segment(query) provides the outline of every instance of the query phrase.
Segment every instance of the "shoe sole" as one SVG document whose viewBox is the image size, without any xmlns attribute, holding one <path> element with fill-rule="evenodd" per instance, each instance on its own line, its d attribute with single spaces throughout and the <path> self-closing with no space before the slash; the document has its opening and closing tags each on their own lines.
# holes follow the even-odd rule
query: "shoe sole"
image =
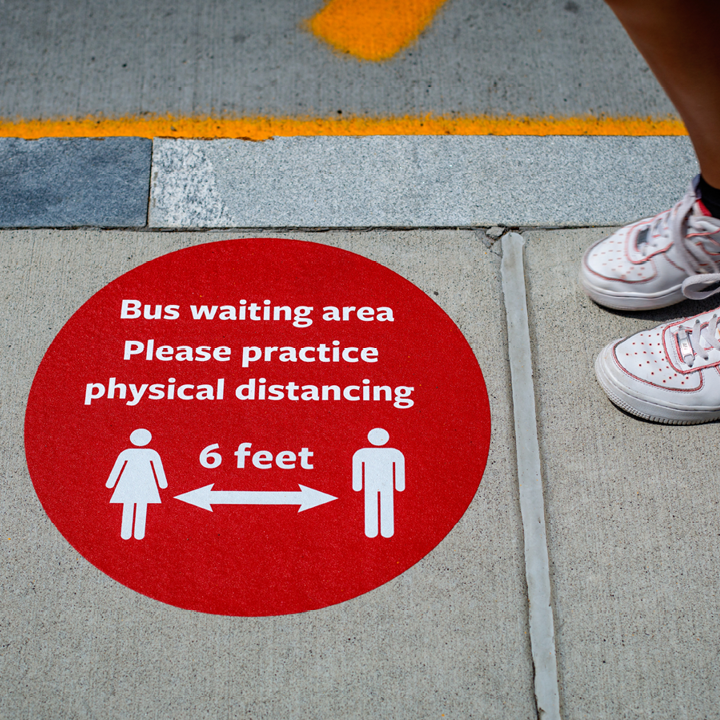
<svg viewBox="0 0 720 720">
<path fill-rule="evenodd" d="M 580 283 L 584 291 L 593 301 L 602 306 L 615 310 L 638 311 L 664 308 L 680 302 L 686 299 L 682 292 L 682 285 L 677 286 L 661 293 L 653 294 L 642 294 L 616 293 L 593 286 L 581 271 L 579 277 Z"/>
<path fill-rule="evenodd" d="M 720 410 L 703 410 L 695 409 L 689 410 L 677 407 L 659 404 L 630 394 L 623 388 L 618 386 L 610 374 L 606 372 L 603 360 L 604 351 L 598 355 L 595 364 L 595 369 L 597 380 L 608 397 L 616 406 L 637 417 L 658 423 L 674 425 L 688 425 L 705 423 L 720 419 Z"/>
</svg>

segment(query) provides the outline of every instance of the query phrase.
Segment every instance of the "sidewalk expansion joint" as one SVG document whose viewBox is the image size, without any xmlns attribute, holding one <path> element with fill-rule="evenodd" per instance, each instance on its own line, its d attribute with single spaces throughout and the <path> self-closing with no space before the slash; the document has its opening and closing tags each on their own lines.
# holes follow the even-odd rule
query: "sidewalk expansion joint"
<svg viewBox="0 0 720 720">
<path fill-rule="evenodd" d="M 535 694 L 539 718 L 543 720 L 560 720 L 559 700 L 553 611 L 551 593 L 543 492 L 536 412 L 523 259 L 524 238 L 516 233 L 508 233 L 502 237 L 501 277 L 506 311 L 520 502 L 524 536 L 525 565 L 529 604 L 529 623 L 531 650 L 535 674 Z"/>
</svg>

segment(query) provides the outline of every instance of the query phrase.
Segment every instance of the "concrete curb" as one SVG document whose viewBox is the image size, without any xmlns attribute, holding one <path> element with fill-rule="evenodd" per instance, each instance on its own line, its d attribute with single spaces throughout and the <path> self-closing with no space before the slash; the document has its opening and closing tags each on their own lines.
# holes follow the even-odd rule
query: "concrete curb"
<svg viewBox="0 0 720 720">
<path fill-rule="evenodd" d="M 687 137 L 621 137 L 375 136 L 371 137 L 293 137 L 255 143 L 241 140 L 179 140 L 134 138 L 17 140 L 12 138 L 0 139 L 0 227 L 147 227 L 157 229 L 233 228 L 492 227 L 575 227 L 620 224 L 667 209 L 681 194 L 698 167 Z"/>
</svg>

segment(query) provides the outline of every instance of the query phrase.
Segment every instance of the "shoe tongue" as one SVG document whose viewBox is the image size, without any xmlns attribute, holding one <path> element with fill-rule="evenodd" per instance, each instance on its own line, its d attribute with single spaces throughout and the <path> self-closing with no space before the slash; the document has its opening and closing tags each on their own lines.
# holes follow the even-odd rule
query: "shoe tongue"
<svg viewBox="0 0 720 720">
<path fill-rule="evenodd" d="M 639 249 L 648 242 L 649 231 L 650 229 L 648 226 L 639 231 L 636 237 L 635 244 L 638 249 Z"/>
<path fill-rule="evenodd" d="M 708 217 L 713 217 L 711 212 L 707 208 L 701 199 L 697 199 L 694 205 L 695 214 L 702 215 Z"/>
</svg>

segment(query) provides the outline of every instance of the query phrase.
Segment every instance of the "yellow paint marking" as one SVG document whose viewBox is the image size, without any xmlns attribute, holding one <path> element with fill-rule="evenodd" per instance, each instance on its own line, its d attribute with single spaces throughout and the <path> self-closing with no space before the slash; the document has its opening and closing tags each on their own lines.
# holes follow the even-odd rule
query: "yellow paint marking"
<svg viewBox="0 0 720 720">
<path fill-rule="evenodd" d="M 0 119 L 0 137 L 35 139 L 50 137 L 97 137 L 120 136 L 210 139 L 228 138 L 261 141 L 275 137 L 360 136 L 387 135 L 504 135 L 544 136 L 555 135 L 622 136 L 675 136 L 688 135 L 681 120 L 671 117 L 658 119 L 634 117 L 606 118 L 581 117 L 555 118 L 494 117 L 490 116 L 455 117 L 430 116 L 325 118 L 259 117 L 221 118 L 199 117 L 137 117 L 109 118 L 97 117 L 24 120 Z"/>
<path fill-rule="evenodd" d="M 306 22 L 307 29 L 340 52 L 348 53 L 358 59 L 377 62 L 387 60 L 415 41 L 432 21 L 435 15 L 446 0 L 329 0 L 323 9 Z"/>
</svg>

